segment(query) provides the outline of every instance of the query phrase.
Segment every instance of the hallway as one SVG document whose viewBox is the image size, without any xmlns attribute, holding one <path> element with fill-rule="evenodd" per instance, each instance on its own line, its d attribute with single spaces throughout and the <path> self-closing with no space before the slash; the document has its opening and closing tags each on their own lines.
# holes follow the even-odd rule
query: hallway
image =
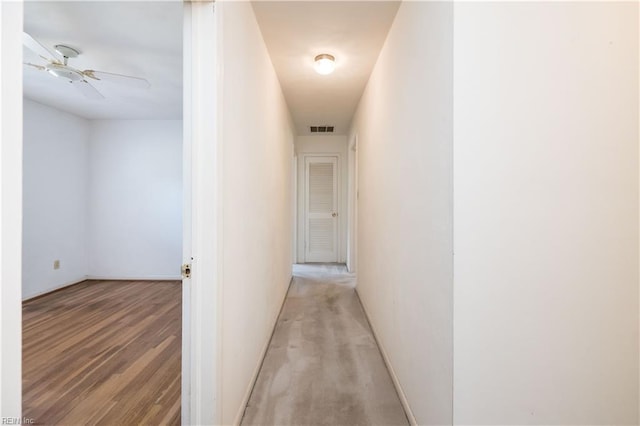
<svg viewBox="0 0 640 426">
<path fill-rule="evenodd" d="M 355 275 L 348 273 L 343 265 L 304 264 L 294 266 L 294 277 L 242 421 L 242 425 L 291 425 L 295 424 L 316 425 L 404 425 L 408 422 L 355 290 Z"/>
<path fill-rule="evenodd" d="M 168 38 L 165 19 L 153 32 L 150 27 L 162 15 L 145 9 L 140 20 L 118 7 L 92 24 L 81 8 L 62 4 L 64 11 L 29 18 L 29 2 L 0 0 L 0 417 L 9 421 L 58 411 L 61 424 L 84 424 L 108 411 L 123 420 L 139 396 L 151 397 L 152 406 L 127 419 L 157 424 L 157 394 L 169 420 L 187 425 L 291 424 L 542 425 L 640 425 L 640 2 L 256 1 L 171 1 L 181 33 Z M 93 360 L 78 342 L 105 309 L 90 297 L 76 310 L 61 309 L 70 321 L 83 321 L 78 311 L 91 317 L 85 323 L 61 324 L 71 358 L 56 370 L 37 346 L 39 337 L 64 350 L 46 329 L 22 350 L 22 337 L 35 329 L 21 326 L 21 301 L 41 292 L 28 284 L 34 273 L 48 277 L 42 285 L 52 289 L 83 279 L 182 280 L 182 304 L 169 315 L 144 299 L 135 310 L 126 297 L 113 317 L 130 312 L 142 327 L 145 314 L 159 315 L 174 328 L 153 331 L 132 347 L 114 323 L 97 338 L 114 337 Z M 90 67 L 143 78 L 152 86 L 82 103 L 83 94 L 73 90 L 61 111 L 46 111 L 22 89 L 31 72 L 42 77 L 32 88 L 65 92 L 63 76 L 79 77 Z M 87 360 L 99 364 L 114 345 L 134 364 L 125 378 L 113 358 L 105 370 L 124 409 L 99 395 L 88 401 L 79 387 L 68 387 L 66 372 L 76 369 L 79 381 L 100 393 L 83 369 Z M 163 87 L 176 95 L 169 108 L 183 113 L 150 115 L 152 108 L 132 106 L 137 97 L 163 95 Z M 59 46 L 81 50 L 74 69 L 43 58 L 36 51 Z M 85 403 L 74 411 L 48 406 L 38 413 L 31 408 L 46 392 L 70 402 L 79 395 Z M 165 354 L 172 367 L 171 387 L 153 373 Z M 38 173 L 40 203 L 30 202 L 29 169 Z M 174 129 L 171 148 L 158 142 L 170 133 L 151 131 L 165 120 Z M 138 119 L 120 117 L 122 101 L 141 113 Z M 148 208 L 160 201 L 164 185 L 172 194 L 166 208 Z M 115 118 L 96 113 L 98 105 L 113 105 Z M 173 257 L 150 258 L 172 242 Z M 31 242 L 41 241 L 38 256 L 24 256 Z M 136 156 L 116 166 L 116 150 Z M 142 34 L 140 40 L 125 33 L 129 26 Z M 38 359 L 45 361 L 48 372 L 33 366 Z M 129 267 L 111 271 L 105 266 L 118 263 Z M 136 2 L 139 10 L 158 2 Z"/>
</svg>

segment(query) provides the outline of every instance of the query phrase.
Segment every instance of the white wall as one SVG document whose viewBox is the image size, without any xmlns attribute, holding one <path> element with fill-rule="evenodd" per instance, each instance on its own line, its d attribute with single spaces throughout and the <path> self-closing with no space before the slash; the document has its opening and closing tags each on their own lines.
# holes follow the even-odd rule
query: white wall
<svg viewBox="0 0 640 426">
<path fill-rule="evenodd" d="M 182 198 L 182 124 L 181 120 L 107 121 L 92 121 L 25 99 L 24 104 L 24 167 L 23 280 L 22 297 L 26 299 L 88 278 L 137 279 L 177 279 L 180 275 L 182 236 L 181 220 Z M 60 260 L 60 269 L 53 270 L 53 260 Z"/>
<path fill-rule="evenodd" d="M 23 278 L 22 296 L 26 299 L 62 286 L 84 280 L 88 273 L 87 240 L 87 204 L 89 171 L 88 154 L 89 121 L 24 98 L 23 163 Z M 54 270 L 53 266 L 54 260 L 60 260 L 60 269 Z"/>
<path fill-rule="evenodd" d="M 454 417 L 457 424 L 638 424 L 638 3 L 591 2 L 471 3 L 455 4 L 455 149 L 454 153 L 455 255 L 455 379 Z"/>
<path fill-rule="evenodd" d="M 89 276 L 96 278 L 151 279 L 179 279 L 182 250 L 182 120 L 98 120 L 91 123 L 89 162 L 90 166 L 89 217 Z"/>
<path fill-rule="evenodd" d="M 399 10 L 357 110 L 351 130 L 350 140 L 358 134 L 359 177 L 358 232 L 358 292 L 383 350 L 404 394 L 404 402 L 419 424 L 450 424 L 452 420 L 452 89 L 452 4 L 444 2 L 403 2 Z"/>
<path fill-rule="evenodd" d="M 182 120 L 92 121 L 25 99 L 24 104 L 24 194 L 23 299 L 29 298 L 88 278 L 175 279 L 180 276 L 182 237 Z M 53 260 L 60 260 L 60 269 L 53 270 Z"/>
<path fill-rule="evenodd" d="M 306 198 L 304 194 L 305 188 L 305 155 L 320 155 L 337 156 L 339 161 L 338 170 L 339 176 L 338 197 L 339 231 L 338 235 L 339 243 L 338 262 L 346 263 L 348 214 L 347 215 L 348 177 L 347 137 L 342 135 L 318 135 L 304 136 L 300 135 L 295 138 L 295 148 L 298 163 L 297 170 L 297 188 L 298 192 L 297 197 L 297 224 L 298 228 L 297 233 L 297 249 L 298 253 L 297 257 L 298 263 L 304 263 L 305 256 L 304 203 Z"/>
<path fill-rule="evenodd" d="M 249 2 L 223 2 L 216 5 L 216 13 L 222 13 L 222 82 L 223 204 L 223 249 L 221 307 L 222 356 L 221 371 L 222 424 L 231 424 L 239 419 L 243 411 L 278 314 L 291 278 L 292 240 L 292 190 L 293 128 L 279 83 L 269 57 L 251 6 Z"/>
</svg>

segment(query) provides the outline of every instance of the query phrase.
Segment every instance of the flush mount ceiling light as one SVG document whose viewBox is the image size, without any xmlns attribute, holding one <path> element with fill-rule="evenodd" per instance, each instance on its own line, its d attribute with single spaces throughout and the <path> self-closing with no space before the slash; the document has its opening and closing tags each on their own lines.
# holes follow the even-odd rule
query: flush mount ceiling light
<svg viewBox="0 0 640 426">
<path fill-rule="evenodd" d="M 315 62 L 314 67 L 317 73 L 322 74 L 320 75 L 325 75 L 329 74 L 333 72 L 335 68 L 335 59 L 333 55 L 327 54 L 320 54 L 315 57 L 314 62 Z"/>
</svg>

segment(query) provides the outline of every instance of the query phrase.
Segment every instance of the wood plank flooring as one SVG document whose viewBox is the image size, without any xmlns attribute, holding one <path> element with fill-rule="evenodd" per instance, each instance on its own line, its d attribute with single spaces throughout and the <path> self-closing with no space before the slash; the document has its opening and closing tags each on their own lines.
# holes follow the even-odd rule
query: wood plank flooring
<svg viewBox="0 0 640 426">
<path fill-rule="evenodd" d="M 35 424 L 80 425 L 90 424 L 115 425 L 147 424 L 152 425 L 180 425 L 181 367 L 181 283 L 177 281 L 88 281 L 23 303 L 23 417 L 34 419 Z"/>
</svg>

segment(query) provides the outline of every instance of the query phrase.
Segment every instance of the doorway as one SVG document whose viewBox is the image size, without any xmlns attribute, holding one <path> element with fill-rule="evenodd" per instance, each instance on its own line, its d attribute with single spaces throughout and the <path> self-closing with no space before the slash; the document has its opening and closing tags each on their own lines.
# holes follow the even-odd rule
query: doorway
<svg viewBox="0 0 640 426">
<path fill-rule="evenodd" d="M 182 333 L 181 320 L 182 288 L 180 268 L 183 254 L 183 194 L 188 188 L 182 173 L 189 174 L 190 161 L 183 162 L 183 39 L 184 7 L 181 2 L 109 3 L 28 2 L 24 4 L 24 62 L 30 63 L 23 69 L 23 166 L 22 299 L 41 298 L 23 303 L 22 414 L 38 423 L 131 422 L 180 424 Z M 155 381 L 156 395 L 141 385 Z M 131 417 L 133 410 L 145 417 Z"/>
<path fill-rule="evenodd" d="M 184 193 L 185 259 L 193 264 L 191 278 L 183 281 L 182 423 L 211 424 L 217 422 L 219 410 L 216 397 L 217 343 L 216 270 L 218 225 L 216 204 L 217 186 L 217 169 L 209 166 L 217 163 L 218 140 L 213 115 L 218 120 L 215 74 L 217 51 L 216 36 L 219 18 L 214 19 L 214 2 L 180 3 L 184 9 L 184 93 L 193 95 L 184 97 L 184 153 L 185 163 L 193 164 L 190 170 L 185 170 Z M 0 2 L 0 44 L 3 54 L 0 60 L 0 138 L 0 159 L 2 174 L 0 185 L 0 231 L 2 235 L 2 247 L 0 251 L 0 300 L 2 319 L 0 370 L 0 410 L 3 415 L 19 419 L 22 413 L 21 402 L 21 309 L 22 293 L 21 289 L 22 203 L 22 153 L 23 147 L 22 120 L 23 2 Z M 209 278 L 206 286 L 202 285 L 205 277 Z"/>
<path fill-rule="evenodd" d="M 338 261 L 338 235 L 339 231 L 338 210 L 338 190 L 339 186 L 338 157 L 334 156 L 305 156 L 305 174 L 304 191 L 305 213 L 304 217 L 305 253 L 305 262 L 315 262 L 334 263 Z"/>
<path fill-rule="evenodd" d="M 347 232 L 348 226 L 348 190 L 349 164 L 348 138 L 344 135 L 298 135 L 295 140 L 295 149 L 298 161 L 296 174 L 297 186 L 296 196 L 297 200 L 296 228 L 297 240 L 296 245 L 297 263 L 346 263 L 348 243 Z"/>
</svg>

